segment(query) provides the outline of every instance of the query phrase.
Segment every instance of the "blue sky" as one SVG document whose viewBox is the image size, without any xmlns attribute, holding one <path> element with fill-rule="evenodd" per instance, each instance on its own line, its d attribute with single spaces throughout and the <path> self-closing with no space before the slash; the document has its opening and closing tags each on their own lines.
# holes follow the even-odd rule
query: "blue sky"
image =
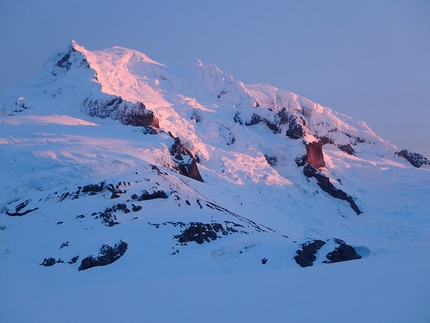
<svg viewBox="0 0 430 323">
<path fill-rule="evenodd" d="M 166 64 L 190 61 L 198 58 L 205 63 L 212 63 L 245 83 L 265 83 L 299 94 L 330 108 L 364 121 L 379 135 L 399 147 L 422 153 L 430 159 L 430 18 L 430 1 L 365 1 L 291 1 L 283 0 L 253 1 L 236 0 L 198 1 L 130 1 L 58 0 L 18 1 L 0 0 L 0 92 L 7 91 L 39 70 L 50 55 L 65 47 L 72 38 L 89 50 L 108 48 L 116 45 L 139 50 L 155 60 Z"/>
</svg>

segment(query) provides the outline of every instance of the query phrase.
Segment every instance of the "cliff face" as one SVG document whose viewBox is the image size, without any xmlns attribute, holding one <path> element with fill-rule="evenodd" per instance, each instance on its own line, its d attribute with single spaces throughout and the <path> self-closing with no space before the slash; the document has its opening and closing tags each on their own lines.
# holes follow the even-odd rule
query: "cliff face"
<svg viewBox="0 0 430 323">
<path fill-rule="evenodd" d="M 324 158 L 322 148 L 322 144 L 320 140 L 310 142 L 306 144 L 307 160 L 307 162 L 315 168 L 317 169 L 321 168 L 326 166 L 325 165 Z"/>
<path fill-rule="evenodd" d="M 306 164 L 303 169 L 303 172 L 306 177 L 313 177 L 317 180 L 317 184 L 323 191 L 327 193 L 334 198 L 346 201 L 350 204 L 351 207 L 357 215 L 361 214 L 362 212 L 358 207 L 355 202 L 353 198 L 342 190 L 337 188 L 331 183 L 330 178 L 320 172 L 310 164 Z"/>
<path fill-rule="evenodd" d="M 103 97 L 99 99 L 94 99 L 90 97 L 85 100 L 83 106 L 83 111 L 87 114 L 93 117 L 98 117 L 103 119 L 108 118 L 119 121 L 124 125 L 129 125 L 137 127 L 150 127 L 158 129 L 159 127 L 159 121 L 154 115 L 152 111 L 147 110 L 144 104 L 140 102 L 133 103 L 128 101 L 123 100 L 121 96 L 115 96 L 103 95 Z"/>
<path fill-rule="evenodd" d="M 179 138 L 174 137 L 174 144 L 170 148 L 170 154 L 174 163 L 175 163 L 174 169 L 180 173 L 180 174 L 196 180 L 202 182 L 204 181 L 198 169 L 196 159 L 192 153 L 187 149 L 183 146 Z"/>
</svg>

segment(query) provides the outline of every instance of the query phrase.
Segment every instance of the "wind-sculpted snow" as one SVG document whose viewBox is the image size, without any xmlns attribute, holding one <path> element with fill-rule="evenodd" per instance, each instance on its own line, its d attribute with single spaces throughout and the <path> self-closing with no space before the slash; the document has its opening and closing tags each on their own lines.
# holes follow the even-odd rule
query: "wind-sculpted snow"
<svg viewBox="0 0 430 323">
<path fill-rule="evenodd" d="M 399 153 L 397 148 L 379 137 L 365 124 L 295 94 L 267 85 L 245 85 L 214 65 L 200 62 L 183 66 L 161 64 L 136 51 L 119 47 L 98 51 L 89 51 L 72 41 L 67 48 L 52 56 L 37 75 L 0 97 L 0 241 L 1 267 L 23 262 L 44 270 L 107 271 L 117 273 L 131 266 L 144 275 L 163 276 L 175 274 L 204 274 L 285 269 L 357 259 L 393 250 L 405 243 L 427 243 L 430 171 L 426 157 L 408 152 Z M 421 166 L 415 169 L 406 159 Z"/>
</svg>

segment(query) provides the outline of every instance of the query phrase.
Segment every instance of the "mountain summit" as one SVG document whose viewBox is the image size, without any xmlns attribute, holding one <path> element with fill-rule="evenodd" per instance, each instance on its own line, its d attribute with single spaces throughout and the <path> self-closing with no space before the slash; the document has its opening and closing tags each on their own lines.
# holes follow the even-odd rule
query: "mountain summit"
<svg viewBox="0 0 430 323">
<path fill-rule="evenodd" d="M 293 93 L 262 84 L 244 85 L 212 64 L 164 65 L 137 51 L 119 47 L 90 52 L 73 41 L 64 50 L 53 55 L 38 74 L 0 97 L 0 162 L 0 230 L 1 266 L 52 267 L 80 271 L 108 265 L 116 272 L 131 273 L 135 267 L 150 277 L 253 271 L 302 267 L 375 256 L 403 245 L 405 241 L 419 241 L 429 229 L 429 161 L 421 155 L 398 149 L 378 136 L 365 124 Z"/>
</svg>

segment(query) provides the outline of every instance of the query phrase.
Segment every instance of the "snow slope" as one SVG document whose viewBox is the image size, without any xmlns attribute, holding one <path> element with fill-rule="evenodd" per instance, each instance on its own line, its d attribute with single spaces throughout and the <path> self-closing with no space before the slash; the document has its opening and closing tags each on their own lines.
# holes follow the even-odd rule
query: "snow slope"
<svg viewBox="0 0 430 323">
<path fill-rule="evenodd" d="M 225 321 L 284 321 L 285 316 L 296 322 L 315 320 L 305 310 L 309 293 L 319 300 L 315 315 L 325 322 L 350 321 L 401 322 L 413 312 L 418 323 L 430 317 L 424 300 L 430 282 L 423 274 L 429 267 L 427 247 L 430 236 L 430 169 L 427 165 L 417 168 L 396 154 L 397 148 L 376 135 L 366 124 L 289 92 L 267 85 L 245 85 L 211 64 L 196 63 L 185 66 L 165 66 L 136 51 L 119 47 L 98 51 L 89 51 L 72 41 L 66 49 L 52 56 L 38 74 L 0 97 L 0 264 L 2 277 L 0 297 L 8 302 L 6 310 L 0 312 L 4 322 L 27 322 L 33 314 L 36 322 L 48 319 L 33 309 L 41 307 L 52 314 L 50 321 L 74 321 L 69 309 L 56 298 L 63 293 L 79 309 L 78 313 L 91 312 L 102 320 L 116 322 L 127 316 L 127 321 L 185 321 L 203 315 L 212 303 L 228 309 L 228 316 L 219 316 Z M 330 253 L 340 246 L 337 239 L 344 241 L 363 259 L 346 263 L 316 266 L 330 261 Z M 103 246 L 118 248 L 126 246 L 112 264 L 85 269 L 84 260 L 102 253 Z M 296 259 L 297 252 L 313 241 L 323 241 L 309 268 L 301 269 Z M 96 308 L 110 300 L 107 289 L 118 295 L 123 310 L 103 312 L 102 317 Z M 196 304 L 197 312 L 176 317 L 178 309 Z M 349 291 L 345 286 L 351 280 L 358 281 L 350 298 L 338 297 Z M 336 302 L 343 304 L 338 316 L 329 309 Z M 171 305 L 167 311 L 161 303 L 163 293 L 170 295 L 165 301 Z M 192 298 L 194 294 L 206 296 L 192 303 L 181 299 Z M 16 316 L 17 310 L 23 297 L 28 305 Z M 378 290 L 386 291 L 387 300 L 374 295 Z M 153 304 L 139 307 L 135 297 Z M 308 176 L 306 171 L 311 165 L 318 175 Z M 90 298 L 100 294 L 106 295 L 93 304 Z M 44 291 L 49 293 L 35 301 L 34 296 Z M 190 174 L 198 169 L 201 180 Z M 394 286 L 402 275 L 406 281 Z M 262 302 L 272 296 L 272 303 Z M 335 198 L 336 193 L 348 199 Z"/>
</svg>

